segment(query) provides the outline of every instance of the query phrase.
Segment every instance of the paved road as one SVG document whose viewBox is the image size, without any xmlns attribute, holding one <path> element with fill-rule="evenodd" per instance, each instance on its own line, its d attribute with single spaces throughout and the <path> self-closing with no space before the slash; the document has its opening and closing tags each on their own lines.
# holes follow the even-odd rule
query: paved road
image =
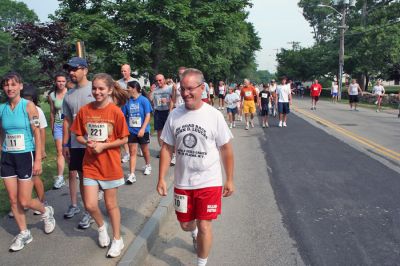
<svg viewBox="0 0 400 266">
<path fill-rule="evenodd" d="M 390 154 L 395 155 L 398 147 L 398 120 L 389 113 L 377 114 L 371 110 L 361 108 L 359 112 L 343 111 L 347 106 L 341 105 L 333 107 L 326 103 L 321 104 L 316 113 L 307 116 L 308 102 L 296 101 L 296 115 L 290 114 L 287 128 L 272 127 L 264 132 L 259 128 L 247 132 L 242 129 L 234 129 L 236 158 L 236 183 L 238 191 L 234 197 L 224 200 L 223 213 L 220 220 L 215 223 L 215 243 L 208 265 L 296 265 L 305 263 L 311 265 L 398 265 L 400 254 L 400 205 L 400 172 L 396 171 L 399 162 L 395 158 L 385 157 L 383 146 L 395 152 Z M 147 260 L 146 265 L 193 265 L 195 254 L 191 251 L 190 237 L 179 229 L 172 213 L 170 219 L 160 234 L 160 238 Z M 333 127 L 339 120 L 348 125 L 347 119 L 357 122 L 345 129 L 358 136 L 382 146 L 373 151 L 366 144 L 348 136 L 348 132 Z M 334 123 L 325 125 L 321 119 Z M 382 136 L 387 136 L 388 140 L 381 140 Z M 373 122 L 377 127 L 368 127 Z"/>
</svg>

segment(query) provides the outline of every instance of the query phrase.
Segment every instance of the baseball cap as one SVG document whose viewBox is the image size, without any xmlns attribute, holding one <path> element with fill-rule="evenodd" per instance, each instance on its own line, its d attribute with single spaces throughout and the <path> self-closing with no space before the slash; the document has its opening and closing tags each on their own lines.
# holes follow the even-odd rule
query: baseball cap
<svg viewBox="0 0 400 266">
<path fill-rule="evenodd" d="M 275 82 L 275 79 L 272 79 L 271 82 Z"/>
<path fill-rule="evenodd" d="M 79 57 L 72 57 L 67 63 L 63 65 L 63 68 L 66 69 L 71 67 L 73 68 L 82 67 L 87 68 L 88 66 L 86 59 Z"/>
</svg>

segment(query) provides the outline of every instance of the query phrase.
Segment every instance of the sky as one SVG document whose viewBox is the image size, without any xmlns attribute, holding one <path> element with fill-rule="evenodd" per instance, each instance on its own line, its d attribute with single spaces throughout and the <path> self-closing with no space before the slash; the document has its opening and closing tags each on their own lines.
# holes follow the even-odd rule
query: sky
<svg viewBox="0 0 400 266">
<path fill-rule="evenodd" d="M 302 47 L 310 47 L 314 42 L 312 35 L 312 30 L 308 23 L 304 18 L 301 10 L 297 5 L 298 0 L 252 0 L 253 6 L 249 11 L 249 16 L 248 20 L 254 24 L 256 32 L 261 39 L 261 45 L 262 49 L 256 53 L 256 58 L 259 70 L 268 70 L 275 73 L 276 67 L 275 54 L 278 53 L 276 49 L 287 48 L 292 48 L 291 41 L 299 42 Z M 54 13 L 58 6 L 58 0 L 18 0 L 26 3 L 30 9 L 33 9 L 41 21 L 48 21 L 48 15 Z"/>
</svg>

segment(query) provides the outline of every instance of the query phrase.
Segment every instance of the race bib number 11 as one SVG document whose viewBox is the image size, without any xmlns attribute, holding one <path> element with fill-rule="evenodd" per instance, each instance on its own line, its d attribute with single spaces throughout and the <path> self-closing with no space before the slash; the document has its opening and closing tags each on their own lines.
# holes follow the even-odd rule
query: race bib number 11
<svg viewBox="0 0 400 266">
<path fill-rule="evenodd" d="M 25 150 L 25 147 L 24 134 L 6 134 L 5 141 L 6 143 L 6 147 L 7 151 L 21 151 Z"/>
</svg>

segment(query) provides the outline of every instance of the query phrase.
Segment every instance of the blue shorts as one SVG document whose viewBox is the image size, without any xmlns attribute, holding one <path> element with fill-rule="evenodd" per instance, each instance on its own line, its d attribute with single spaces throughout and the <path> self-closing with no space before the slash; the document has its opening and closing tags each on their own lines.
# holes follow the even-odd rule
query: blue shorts
<svg viewBox="0 0 400 266">
<path fill-rule="evenodd" d="M 290 112 L 289 103 L 287 102 L 278 102 L 278 112 L 282 114 L 289 114 Z"/>
<path fill-rule="evenodd" d="M 103 181 L 105 180 L 98 180 L 90 178 L 84 177 L 83 180 L 83 185 L 86 186 L 98 186 L 102 189 L 105 190 L 115 188 L 125 184 L 125 181 L 123 177 L 119 179 L 115 180 Z"/>
<path fill-rule="evenodd" d="M 155 109 L 154 116 L 154 128 L 156 131 L 161 130 L 162 130 L 164 126 L 169 114 L 169 110 L 162 111 L 156 110 Z"/>
<path fill-rule="evenodd" d="M 63 136 L 63 125 L 58 124 L 54 124 L 53 131 L 54 132 L 53 135 L 54 140 L 62 140 Z"/>
<path fill-rule="evenodd" d="M 331 93 L 333 97 L 337 97 L 338 95 L 338 93 L 336 92 L 332 92 L 334 93 Z"/>
<path fill-rule="evenodd" d="M 227 108 L 227 113 L 229 113 L 236 114 L 237 112 L 237 107 L 233 108 Z"/>
</svg>

